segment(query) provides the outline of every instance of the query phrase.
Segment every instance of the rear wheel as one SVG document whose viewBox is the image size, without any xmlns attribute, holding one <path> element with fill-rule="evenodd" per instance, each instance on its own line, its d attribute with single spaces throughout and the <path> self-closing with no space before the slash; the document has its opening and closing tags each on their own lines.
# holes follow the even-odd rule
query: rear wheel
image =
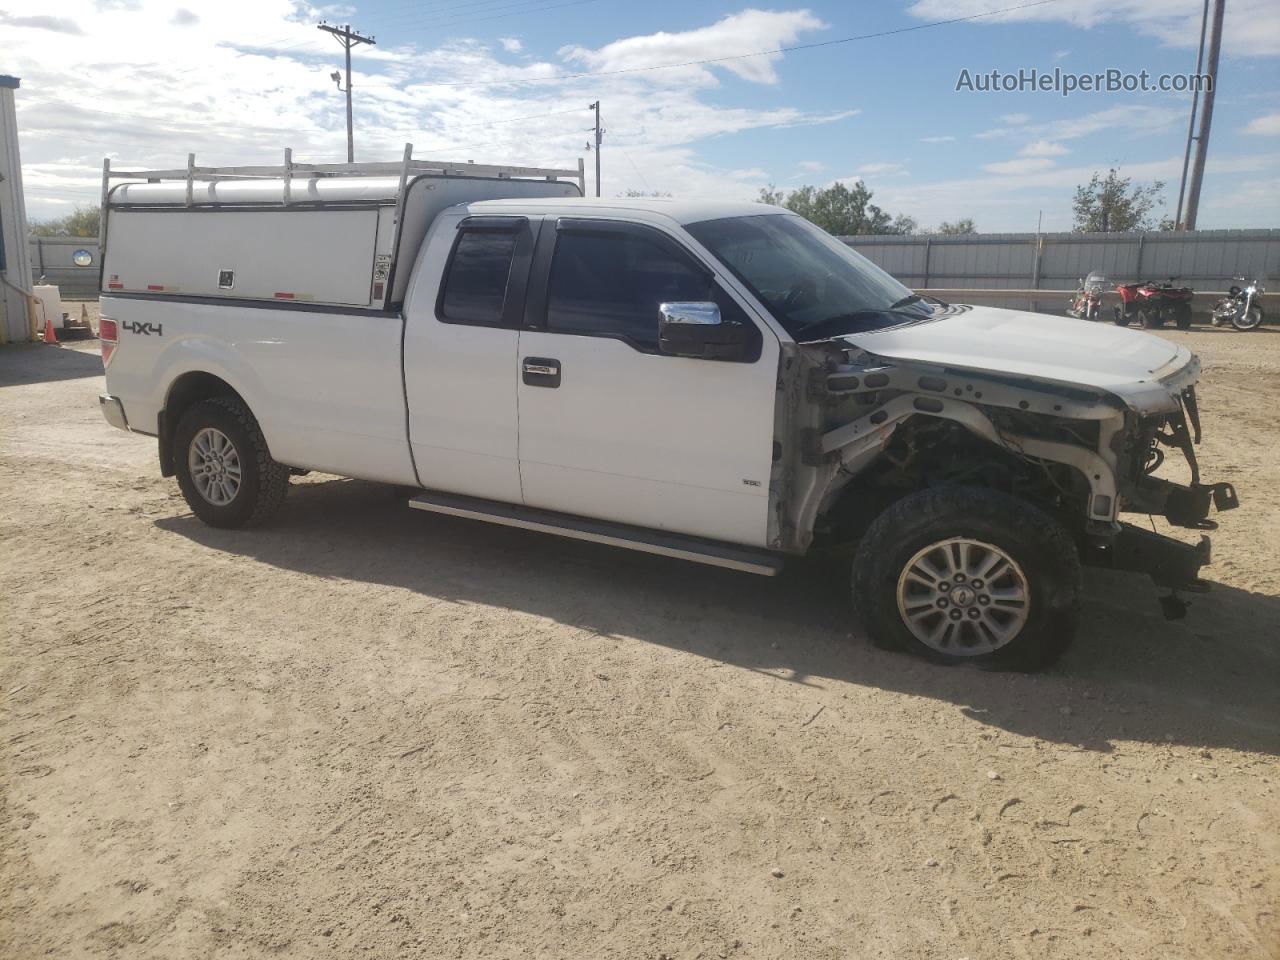
<svg viewBox="0 0 1280 960">
<path fill-rule="evenodd" d="M 1152 308 L 1139 308 L 1136 312 L 1136 319 L 1139 326 L 1144 329 L 1158 329 L 1163 326 L 1163 322 L 1157 311 Z"/>
<path fill-rule="evenodd" d="M 174 432 L 173 460 L 180 488 L 187 503 L 200 519 L 211 526 L 225 528 L 249 527 L 265 521 L 281 505 L 288 486 L 288 469 L 272 460 L 257 421 L 242 401 L 233 397 L 219 397 L 196 403 L 183 414 Z"/>
<path fill-rule="evenodd" d="M 969 663 L 989 668 L 1033 670 L 1053 662 L 1069 644 L 1076 627 L 1081 570 L 1074 542 L 1060 523 L 1024 501 L 993 491 L 974 488 L 942 488 L 918 492 L 899 501 L 875 520 L 858 546 L 853 567 L 853 596 L 874 644 L 887 648 L 906 649 L 940 663 Z"/>
</svg>

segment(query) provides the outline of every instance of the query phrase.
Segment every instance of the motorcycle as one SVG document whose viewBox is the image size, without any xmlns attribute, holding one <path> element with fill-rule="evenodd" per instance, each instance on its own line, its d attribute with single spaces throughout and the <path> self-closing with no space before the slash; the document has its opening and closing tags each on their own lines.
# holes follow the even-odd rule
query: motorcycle
<svg viewBox="0 0 1280 960">
<path fill-rule="evenodd" d="M 1240 277 L 1236 277 L 1232 279 L 1240 281 L 1246 286 L 1231 285 L 1226 296 L 1220 299 L 1213 309 L 1210 322 L 1215 326 L 1223 326 L 1229 324 L 1237 330 L 1248 331 L 1257 329 L 1264 321 L 1264 315 L 1260 302 L 1265 289 L 1262 283 L 1255 279 Z"/>
<path fill-rule="evenodd" d="M 1173 283 L 1179 277 L 1170 277 L 1167 282 L 1144 281 L 1131 284 L 1117 284 L 1115 288 L 1121 299 L 1121 303 L 1114 311 L 1115 324 L 1126 327 L 1135 322 L 1141 327 L 1149 329 L 1161 328 L 1171 320 L 1179 330 L 1190 329 L 1192 317 L 1191 307 L 1194 291 L 1188 287 L 1175 287 Z"/>
<path fill-rule="evenodd" d="M 1108 282 L 1103 274 L 1092 272 L 1087 276 L 1079 281 L 1079 286 L 1074 295 L 1068 302 L 1066 314 L 1077 319 L 1095 320 L 1101 315 L 1102 297 L 1108 286 Z"/>
</svg>

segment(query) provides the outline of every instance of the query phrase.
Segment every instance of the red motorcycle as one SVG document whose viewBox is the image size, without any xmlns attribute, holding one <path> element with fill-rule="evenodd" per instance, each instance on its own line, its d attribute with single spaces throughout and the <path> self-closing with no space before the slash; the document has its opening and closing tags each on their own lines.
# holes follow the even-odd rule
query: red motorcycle
<svg viewBox="0 0 1280 960">
<path fill-rule="evenodd" d="M 1180 331 L 1191 327 L 1193 289 L 1188 287 L 1177 287 L 1172 283 L 1179 277 L 1170 277 L 1168 282 L 1145 281 L 1131 284 L 1117 284 L 1115 288 L 1121 299 L 1121 304 L 1115 308 L 1114 318 L 1117 325 L 1128 326 L 1136 321 L 1139 326 L 1149 329 L 1161 328 L 1171 321 Z"/>
</svg>

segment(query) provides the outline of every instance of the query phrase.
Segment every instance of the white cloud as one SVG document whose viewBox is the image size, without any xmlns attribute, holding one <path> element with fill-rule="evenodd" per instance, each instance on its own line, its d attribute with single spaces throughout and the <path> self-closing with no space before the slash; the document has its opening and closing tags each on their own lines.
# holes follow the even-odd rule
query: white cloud
<svg viewBox="0 0 1280 960">
<path fill-rule="evenodd" d="M 1185 109 L 1178 107 L 1163 107 L 1146 104 L 1130 104 L 1112 107 L 1073 118 L 1060 119 L 1047 123 L 1014 125 L 992 128 L 973 135 L 977 139 L 1030 138 L 1044 138 L 1054 140 L 1075 139 L 1106 131 L 1113 131 L 1126 136 L 1135 137 L 1165 130 L 1175 123 L 1185 121 Z"/>
<path fill-rule="evenodd" d="M 1246 134 L 1270 136 L 1280 135 L 1280 112 L 1275 112 L 1259 116 L 1250 121 L 1242 130 Z"/>
<path fill-rule="evenodd" d="M 519 38 L 511 37 L 503 37 L 498 40 L 504 51 L 511 53 L 520 53 L 523 49 L 523 43 Z"/>
<path fill-rule="evenodd" d="M 933 144 L 953 142 L 957 139 L 955 136 L 945 135 L 938 136 L 931 136 L 919 138 L 919 142 L 929 144 Z"/>
<path fill-rule="evenodd" d="M 876 187 L 875 202 L 887 210 L 906 213 L 926 223 L 977 215 L 982 230 L 1035 230 L 1035 210 L 1043 209 L 1045 230 L 1065 230 L 1071 227 L 1070 200 L 1075 187 L 1088 181 L 1095 171 L 1107 169 L 1107 161 L 1060 168 L 1043 159 L 1038 166 L 1024 170 L 986 169 L 989 175 L 936 181 L 892 180 Z M 1280 152 L 1248 155 L 1217 155 L 1207 170 L 1199 220 L 1203 228 L 1268 226 L 1280 219 L 1280 191 L 1268 192 L 1268 186 L 1274 187 L 1274 171 L 1280 168 Z M 1166 202 L 1172 204 L 1183 159 L 1180 152 L 1160 160 L 1126 165 L 1118 172 L 1136 182 L 1150 183 L 1158 179 L 1166 182 Z M 1253 175 L 1256 179 L 1242 179 L 1241 175 Z"/>
<path fill-rule="evenodd" d="M 999 116 L 1002 123 L 1012 126 L 1019 126 L 1028 124 L 1031 119 L 1030 115 L 1026 113 L 1010 113 Z"/>
<path fill-rule="evenodd" d="M 905 169 L 900 163 L 884 162 L 876 162 L 863 165 L 855 172 L 859 179 L 869 176 L 884 175 L 901 175 L 906 173 Z"/>
<path fill-rule="evenodd" d="M 14 29 L 23 28 L 41 30 L 70 35 L 82 35 L 83 31 L 74 19 L 56 17 L 44 15 L 12 16 L 0 10 L 0 23 Z"/>
<path fill-rule="evenodd" d="M 1203 6 L 1202 0 L 1057 0 L 1052 3 L 1011 10 L 975 22 L 987 25 L 1022 21 L 1063 22 L 1082 29 L 1126 27 L 1156 38 L 1168 46 L 1194 50 L 1198 42 Z M 1224 26 L 1224 49 L 1229 56 L 1272 56 L 1280 54 L 1280 5 L 1273 0 L 1233 0 L 1227 5 Z M 919 0 L 908 9 L 908 13 L 923 20 L 947 19 L 989 12 L 995 5 L 989 0 Z"/>
<path fill-rule="evenodd" d="M 827 164 L 817 161 L 802 161 L 796 165 L 804 172 L 820 172 L 827 169 Z"/>
<path fill-rule="evenodd" d="M 45 24 L 4 25 L 6 71 L 23 78 L 17 98 L 28 210 L 31 217 L 53 216 L 70 203 L 96 204 L 103 155 L 119 166 L 180 167 L 191 150 L 204 165 L 280 162 L 285 145 L 299 161 L 333 161 L 345 156 L 344 102 L 327 75 L 341 65 L 341 48 L 314 26 L 313 11 L 294 0 L 229 0 L 195 6 L 201 21 L 196 29 L 174 23 L 175 0 L 58 0 L 57 13 L 84 31 L 84 36 L 50 31 Z M 357 160 L 396 160 L 406 141 L 414 143 L 416 156 L 571 167 L 584 152 L 591 116 L 585 105 L 598 96 L 605 103 L 604 187 L 609 194 L 628 187 L 668 190 L 683 196 L 749 197 L 767 176 L 746 159 L 742 170 L 724 171 L 698 158 L 699 141 L 749 130 L 827 124 L 854 117 L 857 109 L 817 114 L 785 105 L 723 107 L 702 98 L 717 77 L 702 68 L 696 83 L 682 70 L 479 87 L 473 81 L 546 79 L 577 71 L 586 60 L 616 66 L 632 57 L 625 45 L 645 47 L 647 38 L 634 37 L 593 50 L 576 50 L 573 63 L 520 56 L 496 43 L 461 40 L 428 50 L 380 39 L 379 46 L 353 49 Z M 820 24 L 804 11 L 758 16 L 750 11 L 706 27 L 711 36 L 690 42 L 702 32 L 658 35 L 672 57 L 775 47 Z M 749 78 L 768 83 L 780 58 L 773 56 L 739 63 Z M 38 16 L 45 0 L 1 0 L 11 20 Z"/>
<path fill-rule="evenodd" d="M 746 10 L 723 18 L 713 25 L 679 33 L 662 32 L 615 41 L 595 50 L 572 46 L 561 48 L 560 55 L 593 71 L 628 70 L 662 64 L 678 64 L 696 60 L 732 56 L 794 44 L 801 34 L 824 28 L 825 24 L 807 10 L 787 11 Z M 783 54 L 768 54 L 714 64 L 749 82 L 774 85 L 779 79 L 773 66 L 782 59 Z M 713 66 L 708 65 L 658 71 L 666 82 L 684 83 L 692 79 L 714 82 Z"/>
<path fill-rule="evenodd" d="M 1020 157 L 1032 157 L 1047 158 L 1065 155 L 1070 152 L 1067 148 L 1058 143 L 1049 140 L 1041 139 L 1025 145 L 1019 152 Z"/>
<path fill-rule="evenodd" d="M 1068 57 L 1072 53 L 1072 49 L 1061 49 L 1054 52 L 1053 57 L 1054 60 L 1062 60 Z"/>
<path fill-rule="evenodd" d="M 1041 157 L 1027 157 L 984 165 L 983 169 L 993 174 L 1012 174 L 1017 175 L 1038 172 L 1052 168 L 1054 164 L 1053 160 Z"/>
</svg>

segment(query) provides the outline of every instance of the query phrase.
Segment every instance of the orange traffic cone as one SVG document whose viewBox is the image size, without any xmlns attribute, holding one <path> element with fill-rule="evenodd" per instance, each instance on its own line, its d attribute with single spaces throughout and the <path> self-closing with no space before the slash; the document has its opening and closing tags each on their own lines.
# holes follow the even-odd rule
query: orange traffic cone
<svg viewBox="0 0 1280 960">
<path fill-rule="evenodd" d="M 46 312 L 43 342 L 46 344 L 58 345 L 59 342 L 51 319 Z"/>
</svg>

